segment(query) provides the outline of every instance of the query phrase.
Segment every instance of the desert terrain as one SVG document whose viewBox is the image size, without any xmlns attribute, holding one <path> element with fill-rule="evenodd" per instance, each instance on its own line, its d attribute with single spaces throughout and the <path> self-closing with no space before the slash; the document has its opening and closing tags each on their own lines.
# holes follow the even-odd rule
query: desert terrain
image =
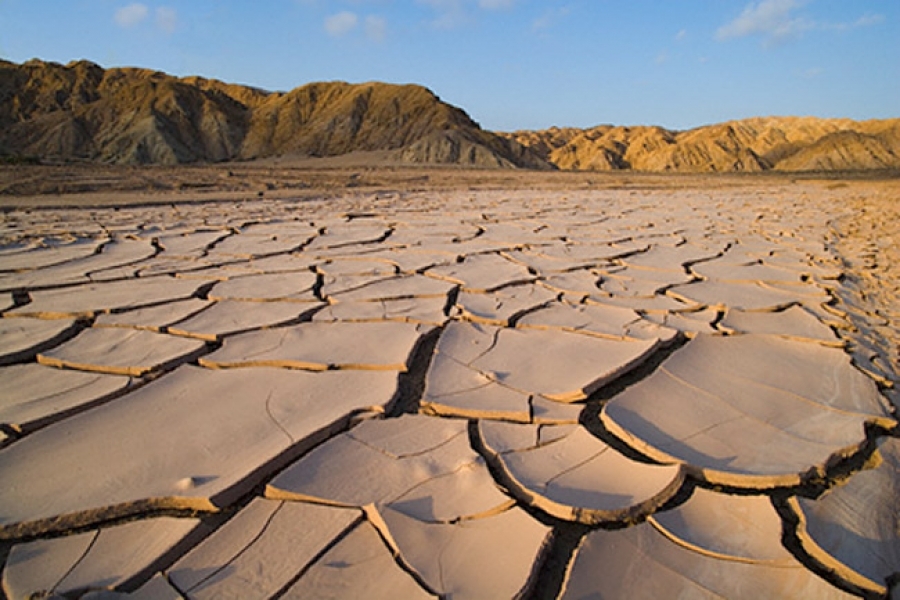
<svg viewBox="0 0 900 600">
<path fill-rule="evenodd" d="M 900 350 L 900 245 L 900 119 L 858 121 L 795 116 L 750 118 L 677 131 L 650 125 L 492 132 L 423 86 L 321 81 L 280 92 L 142 69 L 32 60 L 20 65 L 0 60 L 0 598 L 89 598 L 792 598 L 900 598 Z"/>
<path fill-rule="evenodd" d="M 897 597 L 900 577 L 900 491 L 898 243 L 900 180 L 879 175 L 814 173 L 729 175 L 579 172 L 413 166 L 370 152 L 318 159 L 280 157 L 203 165 L 8 165 L 0 167 L 0 563 L 5 597 L 162 598 L 503 598 L 673 597 L 784 598 Z"/>
<path fill-rule="evenodd" d="M 509 169 L 691 173 L 872 171 L 900 171 L 900 119 L 854 120 L 791 116 L 758 117 L 699 126 L 682 132 L 652 125 L 627 126 L 606 124 L 588 128 L 556 127 L 535 131 L 495 132 L 484 129 L 461 108 L 447 103 L 423 86 L 380 83 L 314 82 L 281 93 L 199 77 L 175 77 L 162 72 L 135 68 L 104 68 L 85 60 L 63 64 L 34 60 L 19 64 L 0 60 L 0 160 L 7 162 L 80 162 L 133 165 L 175 165 L 202 162 L 243 161 L 286 157 L 333 158 L 362 153 L 405 165 L 445 165 Z"/>
</svg>

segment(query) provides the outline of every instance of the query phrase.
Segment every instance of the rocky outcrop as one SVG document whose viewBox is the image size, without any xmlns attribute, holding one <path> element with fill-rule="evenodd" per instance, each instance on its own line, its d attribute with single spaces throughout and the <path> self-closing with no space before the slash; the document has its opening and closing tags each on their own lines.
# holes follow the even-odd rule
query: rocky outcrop
<svg viewBox="0 0 900 600">
<path fill-rule="evenodd" d="M 179 79 L 160 72 L 129 68 L 104 69 L 85 60 L 64 65 L 34 61 L 19 65 L 0 61 L 0 154 L 36 157 L 57 160 L 82 160 L 130 164 L 165 164 L 259 158 L 284 155 L 333 156 L 358 151 L 397 151 L 402 160 L 490 166 L 547 168 L 551 166 L 517 143 L 481 129 L 465 112 L 444 102 L 423 86 L 375 83 L 351 84 L 342 82 L 312 83 L 281 94 L 195 77 Z"/>
<path fill-rule="evenodd" d="M 900 119 L 857 122 L 847 119 L 821 119 L 809 117 L 769 117 L 748 119 L 706 126 L 686 131 L 675 131 L 653 126 L 628 127 L 605 125 L 583 130 L 554 128 L 542 131 L 523 131 L 502 135 L 534 150 L 536 154 L 562 169 L 604 171 L 625 169 L 656 172 L 753 172 L 769 170 L 790 171 L 813 171 L 893 169 L 900 168 Z"/>
<path fill-rule="evenodd" d="M 753 118 L 676 131 L 656 126 L 599 126 L 587 129 L 553 127 L 547 130 L 500 133 L 485 131 L 461 109 L 444 102 L 428 89 L 417 85 L 329 82 L 307 84 L 284 94 L 198 77 L 177 78 L 161 72 L 134 68 L 103 68 L 87 61 L 59 64 L 33 60 L 20 65 L 0 60 L 0 159 L 101 162 L 115 164 L 175 164 L 255 159 L 277 156 L 330 157 L 356 152 L 385 152 L 399 162 L 485 167 L 607 171 L 686 172 L 839 171 L 900 169 L 900 119 L 864 121 L 802 117 L 769 117 Z"/>
</svg>

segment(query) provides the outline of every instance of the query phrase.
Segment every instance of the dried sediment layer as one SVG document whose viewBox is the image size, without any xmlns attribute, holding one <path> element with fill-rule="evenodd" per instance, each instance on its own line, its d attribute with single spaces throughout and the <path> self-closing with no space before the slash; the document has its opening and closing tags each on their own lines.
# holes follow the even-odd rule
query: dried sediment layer
<svg viewBox="0 0 900 600">
<path fill-rule="evenodd" d="M 887 247 L 853 246 L 882 279 L 855 274 L 826 248 L 831 215 L 853 215 L 848 188 L 780 183 L 761 188 L 548 192 L 539 190 L 358 194 L 319 200 L 128 207 L 117 210 L 5 211 L 0 236 L 0 266 L 0 313 L 17 334 L 0 336 L 0 427 L 0 529 L 4 541 L 3 586 L 8 597 L 35 593 L 134 592 L 139 597 L 366 595 L 370 597 L 497 597 L 643 593 L 842 597 L 845 590 L 887 593 L 896 577 L 895 434 L 889 326 L 892 297 L 874 292 L 891 273 Z M 94 372 L 126 368 L 130 376 Z"/>
</svg>

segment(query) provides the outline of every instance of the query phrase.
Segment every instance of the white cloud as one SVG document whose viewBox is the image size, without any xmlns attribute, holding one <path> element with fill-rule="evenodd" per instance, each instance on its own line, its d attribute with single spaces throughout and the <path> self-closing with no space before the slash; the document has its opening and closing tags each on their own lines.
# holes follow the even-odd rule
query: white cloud
<svg viewBox="0 0 900 600">
<path fill-rule="evenodd" d="M 479 6 L 483 9 L 492 10 L 507 9 L 512 8 L 516 0 L 479 0 Z"/>
<path fill-rule="evenodd" d="M 675 39 L 677 41 L 682 41 L 687 35 L 687 31 L 686 29 L 682 29 L 677 32 Z"/>
<path fill-rule="evenodd" d="M 862 27 L 874 25 L 882 23 L 885 19 L 884 15 L 878 14 L 873 14 L 867 13 L 854 22 L 852 26 L 855 27 Z"/>
<path fill-rule="evenodd" d="M 806 79 L 812 79 L 818 77 L 824 73 L 824 69 L 820 67 L 814 67 L 805 70 L 801 74 L 802 77 Z"/>
<path fill-rule="evenodd" d="M 466 12 L 464 8 L 462 0 L 416 0 L 417 3 L 423 5 L 431 7 L 436 13 L 435 19 L 431 21 L 431 25 L 440 29 L 453 29 L 463 24 L 467 21 Z"/>
<path fill-rule="evenodd" d="M 355 28 L 358 22 L 358 18 L 355 13 L 347 11 L 343 11 L 326 18 L 324 25 L 326 32 L 333 37 L 338 37 L 346 34 Z"/>
<path fill-rule="evenodd" d="M 846 31 L 864 27 L 873 26 L 882 23 L 884 20 L 884 16 L 879 14 L 866 13 L 855 21 L 851 22 L 827 23 L 820 24 L 820 28 L 825 30 L 840 31 Z"/>
<path fill-rule="evenodd" d="M 178 25 L 178 19 L 176 10 L 169 7 L 160 7 L 156 9 L 156 23 L 159 28 L 168 33 L 174 32 Z"/>
<path fill-rule="evenodd" d="M 798 35 L 804 31 L 811 28 L 815 25 L 806 19 L 794 16 L 793 12 L 805 3 L 801 0 L 763 0 L 757 3 L 749 3 L 737 18 L 719 28 L 716 32 L 716 39 L 720 41 L 754 35 L 762 35 L 766 44 L 785 40 Z"/>
<path fill-rule="evenodd" d="M 380 42 L 384 40 L 386 36 L 387 28 L 386 20 L 382 17 L 370 15 L 365 18 L 364 25 L 365 34 L 371 41 Z"/>
<path fill-rule="evenodd" d="M 867 13 L 854 21 L 833 23 L 813 20 L 795 14 L 795 11 L 805 5 L 810 0 L 763 0 L 756 3 L 750 3 L 736 19 L 720 27 L 716 32 L 715 38 L 720 41 L 753 35 L 760 35 L 763 39 L 763 45 L 767 46 L 797 37 L 808 30 L 841 32 L 879 24 L 884 21 L 884 15 Z"/>
<path fill-rule="evenodd" d="M 550 28 L 558 21 L 566 16 L 570 13 L 569 7 L 563 7 L 556 9 L 551 9 L 546 11 L 540 16 L 536 18 L 532 21 L 532 32 L 540 32 Z"/>
<path fill-rule="evenodd" d="M 119 26 L 127 28 L 131 27 L 141 22 L 147 17 L 149 10 L 146 5 L 139 3 L 134 3 L 115 10 L 114 19 Z"/>
</svg>

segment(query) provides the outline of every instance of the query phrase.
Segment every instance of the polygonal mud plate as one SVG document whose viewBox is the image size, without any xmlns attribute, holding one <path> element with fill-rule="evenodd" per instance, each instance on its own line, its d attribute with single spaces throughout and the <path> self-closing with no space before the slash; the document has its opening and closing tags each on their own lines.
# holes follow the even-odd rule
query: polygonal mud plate
<svg viewBox="0 0 900 600">
<path fill-rule="evenodd" d="M 744 264 L 736 264 L 723 258 L 694 265 L 691 270 L 695 273 L 707 279 L 714 279 L 724 281 L 749 283 L 780 282 L 799 284 L 803 281 L 802 274 L 797 271 L 767 264 L 766 261 Z"/>
<path fill-rule="evenodd" d="M 185 366 L 120 399 L 46 427 L 0 450 L 0 539 L 62 530 L 154 509 L 175 508 L 214 511 L 233 502 L 292 459 L 345 427 L 355 412 L 388 409 L 395 397 L 397 377 L 393 372 L 339 371 L 320 373 L 275 369 L 249 369 L 218 371 Z"/>
<path fill-rule="evenodd" d="M 588 533 L 580 545 L 567 575 L 562 598 L 683 598 L 736 599 L 785 598 L 848 599 L 852 596 L 834 587 L 791 558 L 786 564 L 748 560 L 743 557 L 718 556 L 697 550 L 670 537 L 650 522 L 615 531 L 598 530 Z"/>
<path fill-rule="evenodd" d="M 368 301 L 378 301 L 417 298 L 439 298 L 446 299 L 450 291 L 457 287 L 456 283 L 418 275 L 405 275 L 401 276 L 372 278 L 346 277 L 333 283 L 327 280 L 321 293 L 332 303 Z M 356 284 L 353 280 L 360 280 Z"/>
<path fill-rule="evenodd" d="M 302 271 L 291 273 L 276 273 L 238 277 L 217 283 L 208 294 L 209 299 L 214 300 L 271 301 L 312 302 L 319 302 L 312 291 L 318 279 L 316 274 L 310 271 Z"/>
<path fill-rule="evenodd" d="M 550 530 L 516 506 L 494 516 L 445 524 L 426 523 L 385 506 L 376 513 L 372 510 L 368 513 L 401 561 L 431 589 L 442 597 L 455 599 L 476 598 L 511 598 L 526 593 L 531 584 Z"/>
<path fill-rule="evenodd" d="M 214 303 L 193 298 L 187 300 L 165 303 L 160 305 L 121 312 L 99 314 L 94 321 L 94 327 L 127 327 L 160 332 L 170 325 L 189 318 L 210 307 Z"/>
<path fill-rule="evenodd" d="M 120 328 L 91 328 L 82 332 L 72 340 L 56 348 L 41 352 L 36 356 L 39 363 L 51 366 L 122 375 L 139 376 L 156 371 L 164 370 L 178 364 L 192 360 L 204 352 L 206 347 L 204 342 L 156 333 L 151 331 Z"/>
<path fill-rule="evenodd" d="M 805 551 L 845 580 L 865 590 L 879 594 L 887 593 L 887 581 L 900 573 L 900 514 L 897 503 L 900 496 L 900 440 L 886 437 L 879 445 L 878 452 L 882 462 L 875 467 L 855 473 L 845 482 L 827 491 L 816 500 L 792 496 L 788 501 L 788 505 L 798 518 L 797 534 Z"/>
<path fill-rule="evenodd" d="M 655 245 L 645 252 L 635 254 L 622 259 L 625 265 L 647 269 L 664 270 L 684 272 L 684 266 L 697 262 L 714 258 L 721 252 L 719 248 L 709 248 L 690 243 L 686 243 L 677 246 L 661 245 Z"/>
<path fill-rule="evenodd" d="M 447 326 L 437 347 L 435 361 L 451 360 L 464 365 L 504 386 L 520 392 L 538 394 L 555 401 L 570 402 L 583 399 L 605 384 L 638 365 L 649 357 L 658 346 L 657 340 L 614 340 L 559 331 L 481 327 L 472 324 L 453 322 Z M 480 352 L 473 353 L 472 349 L 484 347 Z"/>
<path fill-rule="evenodd" d="M 200 522 L 197 518 L 151 518 L 64 537 L 38 540 L 13 546 L 3 571 L 3 588 L 10 598 L 28 598 L 45 593 L 64 595 L 93 590 L 113 589 L 137 581 L 153 572 L 178 552 L 186 539 L 199 532 Z"/>
<path fill-rule="evenodd" d="M 482 294 L 463 291 L 457 296 L 455 310 L 458 315 L 467 320 L 475 322 L 503 326 L 508 325 L 518 317 L 527 313 L 556 299 L 559 294 L 539 285 L 520 285 L 500 289 L 491 294 Z"/>
<path fill-rule="evenodd" d="M 405 415 L 395 419 L 371 420 L 324 444 L 278 475 L 267 487 L 266 494 L 269 498 L 320 502 L 339 506 L 356 507 L 390 505 L 396 510 L 427 522 L 449 522 L 495 513 L 508 507 L 512 502 L 497 489 L 482 459 L 468 445 L 467 426 L 464 421 L 439 419 L 423 416 Z"/>
<path fill-rule="evenodd" d="M 685 476 L 683 469 L 674 465 L 651 465 L 630 460 L 590 434 L 582 426 L 548 427 L 481 421 L 478 425 L 478 440 L 494 469 L 502 475 L 501 483 L 520 501 L 540 509 L 558 518 L 588 524 L 634 521 L 656 510 L 680 490 Z"/>
<path fill-rule="evenodd" d="M 316 272 L 333 277 L 352 275 L 361 276 L 389 276 L 397 274 L 397 266 L 389 260 L 350 256 L 343 258 L 335 258 L 327 260 L 315 266 Z"/>
<path fill-rule="evenodd" d="M 369 321 L 382 321 L 386 320 L 435 325 L 440 326 L 448 320 L 444 312 L 446 299 L 442 297 L 434 298 L 418 298 L 387 300 L 375 302 L 344 302 L 328 305 L 314 315 L 312 320 L 319 322 L 354 321 L 358 322 Z"/>
<path fill-rule="evenodd" d="M 799 306 L 792 306 L 785 310 L 777 312 L 748 312 L 736 310 L 730 310 L 719 324 L 720 328 L 730 332 L 754 333 L 779 335 L 793 339 L 804 341 L 812 341 L 825 345 L 839 347 L 843 345 L 842 341 L 837 338 L 833 330 L 803 308 Z"/>
<path fill-rule="evenodd" d="M 417 583 L 411 575 L 400 568 L 377 531 L 369 522 L 361 522 L 347 535 L 341 539 L 304 572 L 300 579 L 283 594 L 280 598 L 303 600 L 311 598 L 365 598 L 369 600 L 422 599 L 437 598 Z"/>
<path fill-rule="evenodd" d="M 71 319 L 52 319 L 10 318 L 0 320 L 0 366 L 30 360 L 40 351 L 54 346 L 75 335 L 82 326 L 78 321 Z"/>
<path fill-rule="evenodd" d="M 666 290 L 666 295 L 685 302 L 692 302 L 720 309 L 728 308 L 746 311 L 775 311 L 782 310 L 794 304 L 800 303 L 803 299 L 802 295 L 767 287 L 756 283 L 750 283 L 715 281 L 700 281 L 682 285 L 674 286 Z"/>
<path fill-rule="evenodd" d="M 167 332 L 176 335 L 212 341 L 218 341 L 227 336 L 259 329 L 264 329 L 298 321 L 303 311 L 314 310 L 317 305 L 288 302 L 247 302 L 232 300 L 223 300 L 212 303 L 205 309 L 167 327 Z"/>
<path fill-rule="evenodd" d="M 193 296 L 199 284 L 195 281 L 174 279 L 166 277 L 155 277 L 151 278 L 105 283 L 96 283 L 61 289 L 30 292 L 32 302 L 9 311 L 8 315 L 48 318 L 66 318 L 89 317 L 102 312 L 143 307 L 170 301 L 187 299 Z"/>
<path fill-rule="evenodd" d="M 782 522 L 769 497 L 761 495 L 730 495 L 696 487 L 686 502 L 673 509 L 654 513 L 648 520 L 662 533 L 678 544 L 702 554 L 717 558 L 766 564 L 775 567 L 796 568 L 796 561 L 782 544 Z"/>
<path fill-rule="evenodd" d="M 808 477 L 819 477 L 834 460 L 855 454 L 865 445 L 865 423 L 875 423 L 889 428 L 895 424 L 873 382 L 851 366 L 842 350 L 770 336 L 756 335 L 725 337 L 700 335 L 664 362 L 652 376 L 624 391 L 604 406 L 600 418 L 609 431 L 639 451 L 662 462 L 685 462 L 695 476 L 719 484 L 756 488 L 797 485 Z"/>
<path fill-rule="evenodd" d="M 425 274 L 461 285 L 463 290 L 468 291 L 486 293 L 509 285 L 533 282 L 536 278 L 526 267 L 508 260 L 497 254 L 469 255 L 463 262 L 431 268 Z"/>
<path fill-rule="evenodd" d="M 95 254 L 98 248 L 110 240 L 107 239 L 99 239 L 57 246 L 33 248 L 32 249 L 24 248 L 20 251 L 14 252 L 4 252 L 0 257 L 0 271 L 19 271 L 44 268 L 50 266 L 85 257 Z"/>
<path fill-rule="evenodd" d="M 399 322 L 326 323 L 322 322 L 311 322 L 289 327 L 245 333 L 226 340 L 222 348 L 200 360 L 200 364 L 212 368 L 226 368 L 260 366 L 270 366 L 306 370 L 353 369 L 407 371 L 414 349 L 421 336 L 428 332 L 428 326 Z"/>
<path fill-rule="evenodd" d="M 0 422 L 19 432 L 26 432 L 67 416 L 73 412 L 85 409 L 113 398 L 131 386 L 133 381 L 128 377 L 47 367 L 37 364 L 25 364 L 0 368 Z"/>
<path fill-rule="evenodd" d="M 362 519 L 361 511 L 336 508 L 297 502 L 279 502 L 256 498 L 227 523 L 168 569 L 169 580 L 188 597 L 193 599 L 230 597 L 234 598 L 271 597 L 288 585 L 322 552 Z"/>
</svg>

